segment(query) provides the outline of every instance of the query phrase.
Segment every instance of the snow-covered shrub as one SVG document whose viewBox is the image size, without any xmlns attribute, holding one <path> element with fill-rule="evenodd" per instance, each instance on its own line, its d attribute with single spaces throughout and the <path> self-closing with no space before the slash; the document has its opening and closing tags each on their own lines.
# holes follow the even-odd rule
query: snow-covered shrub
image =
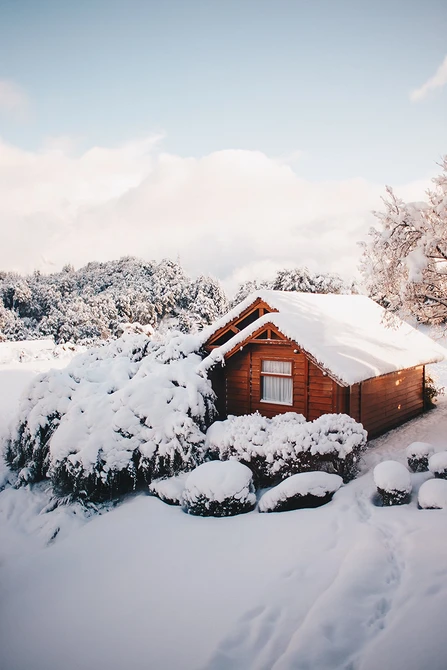
<svg viewBox="0 0 447 670">
<path fill-rule="evenodd" d="M 447 509 L 447 481 L 440 479 L 430 479 L 422 484 L 419 490 L 418 497 L 418 506 L 422 509 Z"/>
<path fill-rule="evenodd" d="M 150 492 L 164 502 L 173 505 L 180 505 L 182 496 L 185 486 L 186 479 L 190 475 L 187 473 L 183 473 L 174 477 L 153 480 L 149 486 Z"/>
<path fill-rule="evenodd" d="M 426 372 L 425 378 L 424 391 L 424 407 L 427 409 L 431 409 L 435 408 L 439 396 L 445 394 L 445 388 L 437 383 L 435 379 L 428 373 Z"/>
<path fill-rule="evenodd" d="M 255 507 L 256 500 L 251 469 L 236 461 L 210 461 L 199 466 L 190 473 L 186 481 L 182 497 L 182 506 L 185 512 L 193 515 L 223 517 L 236 515 L 250 511 Z"/>
<path fill-rule="evenodd" d="M 251 415 L 229 416 L 225 421 L 217 421 L 211 425 L 207 432 L 206 439 L 206 445 L 208 453 L 208 458 L 224 461 L 231 459 L 236 460 L 250 467 L 255 476 L 256 484 L 261 487 L 269 484 L 270 480 L 270 472 L 266 457 L 265 449 L 269 436 L 269 419 L 257 413 Z"/>
<path fill-rule="evenodd" d="M 311 429 L 312 437 L 315 444 L 311 451 L 326 470 L 326 462 L 333 472 L 341 476 L 344 482 L 352 480 L 357 475 L 360 457 L 366 446 L 367 438 L 367 432 L 362 425 L 346 414 L 324 414 L 312 422 Z"/>
<path fill-rule="evenodd" d="M 277 512 L 286 511 L 303 508 L 313 508 L 321 506 L 325 504 L 331 500 L 335 492 L 339 489 L 342 484 L 342 478 L 337 475 L 324 472 L 304 472 L 289 477 L 262 495 L 260 499 L 258 508 L 260 512 Z"/>
<path fill-rule="evenodd" d="M 377 465 L 374 469 L 374 481 L 384 506 L 406 504 L 410 502 L 411 493 L 412 487 L 410 474 L 406 467 L 396 461 L 388 460 Z"/>
<path fill-rule="evenodd" d="M 32 482 L 48 476 L 58 494 L 97 500 L 110 498 L 135 488 L 139 482 L 175 475 L 192 469 L 203 461 L 205 432 L 215 415 L 214 394 L 209 381 L 197 371 L 201 358 L 196 352 L 199 340 L 190 335 L 176 335 L 150 340 L 144 335 L 125 335 L 120 339 L 76 357 L 65 370 L 52 370 L 36 379 L 22 398 L 16 427 L 6 445 L 6 458 L 12 468 L 23 471 L 23 479 Z"/>
<path fill-rule="evenodd" d="M 406 452 L 407 460 L 409 468 L 414 472 L 424 472 L 428 470 L 428 462 L 430 457 L 434 451 L 433 447 L 431 444 L 423 442 L 413 442 L 407 447 Z"/>
<path fill-rule="evenodd" d="M 367 435 L 362 426 L 346 415 L 337 414 L 325 415 L 312 422 L 306 422 L 303 416 L 291 412 L 269 419 L 257 413 L 251 415 L 231 416 L 225 421 L 217 422 L 208 429 L 206 443 L 210 458 L 217 458 L 221 460 L 234 459 L 249 466 L 254 473 L 257 486 L 262 487 L 273 485 L 294 474 L 307 471 L 326 470 L 341 475 L 346 482 L 355 476 L 360 455 L 366 444 Z"/>
<path fill-rule="evenodd" d="M 442 451 L 432 455 L 429 459 L 429 470 L 434 476 L 438 478 L 447 479 L 447 451 Z"/>
</svg>

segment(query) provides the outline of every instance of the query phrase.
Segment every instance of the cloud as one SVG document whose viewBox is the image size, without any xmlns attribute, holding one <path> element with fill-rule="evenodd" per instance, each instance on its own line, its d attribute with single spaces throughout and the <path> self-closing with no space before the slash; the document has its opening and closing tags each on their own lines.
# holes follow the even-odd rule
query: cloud
<svg viewBox="0 0 447 670">
<path fill-rule="evenodd" d="M 328 182 L 312 182 L 300 179 L 290 166 L 282 164 L 260 152 L 228 150 L 215 152 L 200 158 L 185 158 L 160 152 L 157 137 L 148 137 L 113 148 L 95 147 L 73 157 L 70 141 L 49 144 L 39 152 L 28 152 L 0 142 L 0 221 L 2 241 L 0 248 L 0 269 L 30 272 L 36 268 L 49 272 L 69 262 L 78 267 L 92 260 L 105 260 L 130 255 L 159 260 L 164 257 L 178 258 L 191 275 L 209 273 L 221 279 L 229 291 L 235 289 L 238 282 L 248 278 L 272 276 L 277 269 L 305 264 L 314 270 L 337 271 L 348 277 L 356 271 L 359 254 L 357 241 L 365 238 L 368 228 L 374 221 L 370 211 L 381 206 L 382 185 L 372 184 L 360 178 Z M 406 197 L 421 199 L 426 183 L 406 186 Z"/>
<path fill-rule="evenodd" d="M 24 90 L 18 85 L 12 81 L 3 79 L 0 79 L 0 113 L 3 112 L 21 118 L 25 118 L 29 110 L 29 100 Z"/>
<path fill-rule="evenodd" d="M 413 90 L 410 94 L 410 99 L 414 102 L 418 102 L 422 100 L 433 90 L 441 88 L 447 84 L 447 54 L 443 61 L 436 71 L 434 75 L 427 80 L 420 88 Z"/>
</svg>

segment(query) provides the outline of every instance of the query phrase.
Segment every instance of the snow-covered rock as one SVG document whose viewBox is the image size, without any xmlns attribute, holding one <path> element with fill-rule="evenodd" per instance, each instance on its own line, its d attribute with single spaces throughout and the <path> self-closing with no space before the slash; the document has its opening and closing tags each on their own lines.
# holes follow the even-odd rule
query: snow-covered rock
<svg viewBox="0 0 447 670">
<path fill-rule="evenodd" d="M 201 516 L 231 516 L 249 511 L 254 508 L 256 501 L 254 490 L 252 472 L 248 467 L 234 460 L 224 462 L 218 461 L 210 461 L 199 466 L 190 473 L 186 481 L 182 497 L 182 506 L 186 512 Z"/>
<path fill-rule="evenodd" d="M 447 451 L 442 451 L 432 455 L 429 459 L 429 469 L 436 477 L 440 478 L 447 479 Z"/>
<path fill-rule="evenodd" d="M 405 466 L 396 461 L 388 460 L 377 465 L 374 469 L 374 481 L 381 496 L 384 505 L 404 504 L 409 502 L 412 488 L 410 473 Z"/>
<path fill-rule="evenodd" d="M 259 512 L 275 512 L 291 510 L 306 507 L 318 507 L 330 501 L 334 493 L 339 489 L 343 482 L 340 476 L 323 472 L 307 472 L 297 474 L 287 478 L 279 484 L 262 495 L 259 502 Z"/>
<path fill-rule="evenodd" d="M 408 465 L 413 472 L 424 472 L 428 470 L 428 462 L 431 455 L 433 454 L 434 450 L 433 446 L 429 443 L 423 442 L 413 442 L 406 448 L 406 453 Z"/>
<path fill-rule="evenodd" d="M 418 504 L 421 509 L 447 509 L 447 481 L 443 479 L 438 479 L 434 478 L 427 481 L 422 484 L 419 490 L 418 497 Z"/>
<path fill-rule="evenodd" d="M 150 483 L 149 488 L 150 492 L 159 498 L 164 502 L 174 505 L 180 505 L 181 499 L 189 473 L 183 473 L 174 477 L 154 480 Z"/>
</svg>

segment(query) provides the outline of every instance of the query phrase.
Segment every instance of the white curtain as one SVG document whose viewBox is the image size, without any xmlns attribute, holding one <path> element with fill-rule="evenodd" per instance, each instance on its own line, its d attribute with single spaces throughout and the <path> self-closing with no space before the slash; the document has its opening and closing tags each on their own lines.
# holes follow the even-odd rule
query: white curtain
<svg viewBox="0 0 447 670">
<path fill-rule="evenodd" d="M 293 389 L 292 378 L 287 376 L 274 376 L 264 375 L 262 378 L 262 400 L 276 403 L 293 405 Z M 262 361 L 262 371 L 279 375 L 291 375 L 292 371 L 292 366 L 291 362 L 277 361 Z"/>
<path fill-rule="evenodd" d="M 262 372 L 272 373 L 276 374 L 280 374 L 291 375 L 292 371 L 292 363 L 287 361 L 280 361 L 262 360 Z"/>
</svg>

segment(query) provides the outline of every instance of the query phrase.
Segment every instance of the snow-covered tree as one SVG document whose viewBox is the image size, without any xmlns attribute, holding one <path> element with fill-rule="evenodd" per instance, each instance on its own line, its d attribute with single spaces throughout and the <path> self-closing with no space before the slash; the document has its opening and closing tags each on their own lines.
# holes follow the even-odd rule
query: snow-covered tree
<svg viewBox="0 0 447 670">
<path fill-rule="evenodd" d="M 286 291 L 294 291 L 316 293 L 345 293 L 349 292 L 347 287 L 339 275 L 332 273 L 311 273 L 306 266 L 289 269 L 279 270 L 273 280 L 251 280 L 244 282 L 240 285 L 232 302 L 232 306 L 236 305 L 251 293 L 258 290 L 263 289 Z"/>
<path fill-rule="evenodd" d="M 361 244 L 364 250 L 360 267 L 368 293 L 375 300 L 395 311 L 399 311 L 404 315 L 414 315 L 420 322 L 436 325 L 447 323 L 447 155 L 441 163 L 442 173 L 433 179 L 433 188 L 428 190 L 426 203 L 407 203 L 395 195 L 391 187 L 387 187 L 384 200 L 385 210 L 374 213 L 380 224 L 369 231 L 370 240 Z"/>
<path fill-rule="evenodd" d="M 185 331 L 199 329 L 219 317 L 227 308 L 227 299 L 218 281 L 208 277 L 190 278 L 179 264 L 166 259 L 158 263 L 125 256 L 118 260 L 103 262 L 92 262 L 77 271 L 70 265 L 65 266 L 61 272 L 46 275 L 36 272 L 29 276 L 23 277 L 14 273 L 0 273 L 0 328 L 5 339 L 22 339 L 30 337 L 54 337 L 57 343 L 96 340 L 119 336 L 123 331 L 123 326 L 134 323 L 155 328 L 163 321 L 163 325 Z"/>
</svg>

